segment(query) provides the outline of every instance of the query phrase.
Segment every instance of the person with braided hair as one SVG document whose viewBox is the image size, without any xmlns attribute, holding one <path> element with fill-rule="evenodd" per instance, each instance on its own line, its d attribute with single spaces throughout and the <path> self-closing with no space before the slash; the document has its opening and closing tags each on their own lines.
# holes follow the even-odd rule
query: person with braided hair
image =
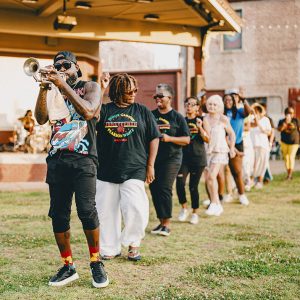
<svg viewBox="0 0 300 300">
<path fill-rule="evenodd" d="M 121 244 L 128 247 L 128 259 L 132 261 L 141 260 L 139 249 L 141 241 L 144 236 L 149 217 L 149 202 L 145 190 L 144 182 L 151 183 L 154 179 L 154 163 L 158 149 L 160 133 L 157 128 L 155 120 L 150 110 L 143 105 L 134 102 L 138 90 L 136 78 L 125 73 L 113 76 L 110 81 L 107 74 L 106 87 L 109 81 L 109 97 L 112 102 L 102 106 L 100 120 L 97 125 L 97 143 L 99 164 L 97 185 L 96 204 L 101 225 L 100 236 L 100 251 L 103 259 L 111 259 L 121 254 Z M 124 227 L 121 231 L 121 215 L 123 219 Z"/>
</svg>

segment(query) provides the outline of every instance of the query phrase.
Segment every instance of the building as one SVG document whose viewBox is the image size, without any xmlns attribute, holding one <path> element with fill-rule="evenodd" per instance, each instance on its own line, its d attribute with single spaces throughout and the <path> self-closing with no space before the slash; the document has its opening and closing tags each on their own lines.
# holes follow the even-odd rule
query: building
<svg viewBox="0 0 300 300">
<path fill-rule="evenodd" d="M 239 1 L 230 1 L 232 6 L 243 19 L 243 25 L 241 35 L 237 34 L 228 36 L 217 33 L 210 33 L 206 44 L 204 70 L 206 89 L 214 91 L 222 91 L 227 88 L 238 87 L 249 100 L 262 102 L 266 104 L 268 113 L 273 117 L 275 122 L 282 117 L 284 108 L 289 104 L 289 88 L 299 88 L 300 80 L 300 1 L 296 0 L 275 0 Z M 300 109 L 297 114 L 300 116 Z"/>
</svg>

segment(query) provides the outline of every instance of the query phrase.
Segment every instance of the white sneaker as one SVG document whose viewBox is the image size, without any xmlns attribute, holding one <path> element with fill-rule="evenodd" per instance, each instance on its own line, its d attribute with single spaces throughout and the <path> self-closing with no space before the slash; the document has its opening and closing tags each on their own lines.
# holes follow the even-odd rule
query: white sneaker
<svg viewBox="0 0 300 300">
<path fill-rule="evenodd" d="M 190 223 L 195 225 L 198 224 L 199 220 L 199 216 L 195 213 L 193 213 L 191 217 Z"/>
<path fill-rule="evenodd" d="M 202 204 L 203 202 L 203 206 L 208 207 L 210 204 L 210 199 L 205 199 L 207 200 L 203 200 Z"/>
<path fill-rule="evenodd" d="M 248 193 L 251 189 L 251 186 L 247 184 L 246 186 L 245 184 L 245 189 Z"/>
<path fill-rule="evenodd" d="M 180 211 L 178 218 L 179 221 L 182 222 L 186 221 L 187 218 L 189 214 L 188 209 L 186 209 L 182 208 Z"/>
<path fill-rule="evenodd" d="M 207 215 L 212 216 L 220 216 L 223 212 L 223 208 L 221 204 L 211 203 L 209 207 L 205 212 Z"/>
<path fill-rule="evenodd" d="M 223 200 L 221 200 L 225 203 L 229 203 L 233 201 L 233 196 L 231 194 L 227 194 L 223 196 Z"/>
<path fill-rule="evenodd" d="M 261 182 L 257 182 L 254 187 L 256 188 L 254 189 L 262 189 L 263 188 L 263 184 Z"/>
<path fill-rule="evenodd" d="M 239 196 L 239 200 L 242 205 L 248 206 L 249 205 L 249 201 L 246 195 L 244 194 L 240 195 Z"/>
</svg>

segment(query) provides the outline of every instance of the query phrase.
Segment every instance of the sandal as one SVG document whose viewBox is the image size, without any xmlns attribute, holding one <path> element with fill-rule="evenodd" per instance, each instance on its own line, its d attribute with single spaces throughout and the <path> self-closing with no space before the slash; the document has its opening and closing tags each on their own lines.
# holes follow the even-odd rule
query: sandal
<svg viewBox="0 0 300 300">
<path fill-rule="evenodd" d="M 104 260 L 111 260 L 120 256 L 121 256 L 121 253 L 119 253 L 115 255 L 101 255 L 101 259 Z"/>
<path fill-rule="evenodd" d="M 137 261 L 141 260 L 141 256 L 139 251 L 139 247 L 133 247 L 129 246 L 128 253 L 128 260 L 133 261 Z"/>
</svg>

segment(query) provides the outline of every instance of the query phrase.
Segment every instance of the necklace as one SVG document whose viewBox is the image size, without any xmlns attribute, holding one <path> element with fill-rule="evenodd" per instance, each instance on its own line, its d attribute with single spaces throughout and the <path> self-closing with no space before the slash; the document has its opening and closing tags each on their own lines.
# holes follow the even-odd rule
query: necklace
<svg viewBox="0 0 300 300">
<path fill-rule="evenodd" d="M 80 80 L 78 81 L 77 82 L 74 86 L 72 86 L 70 87 L 74 90 L 80 82 Z"/>
</svg>

